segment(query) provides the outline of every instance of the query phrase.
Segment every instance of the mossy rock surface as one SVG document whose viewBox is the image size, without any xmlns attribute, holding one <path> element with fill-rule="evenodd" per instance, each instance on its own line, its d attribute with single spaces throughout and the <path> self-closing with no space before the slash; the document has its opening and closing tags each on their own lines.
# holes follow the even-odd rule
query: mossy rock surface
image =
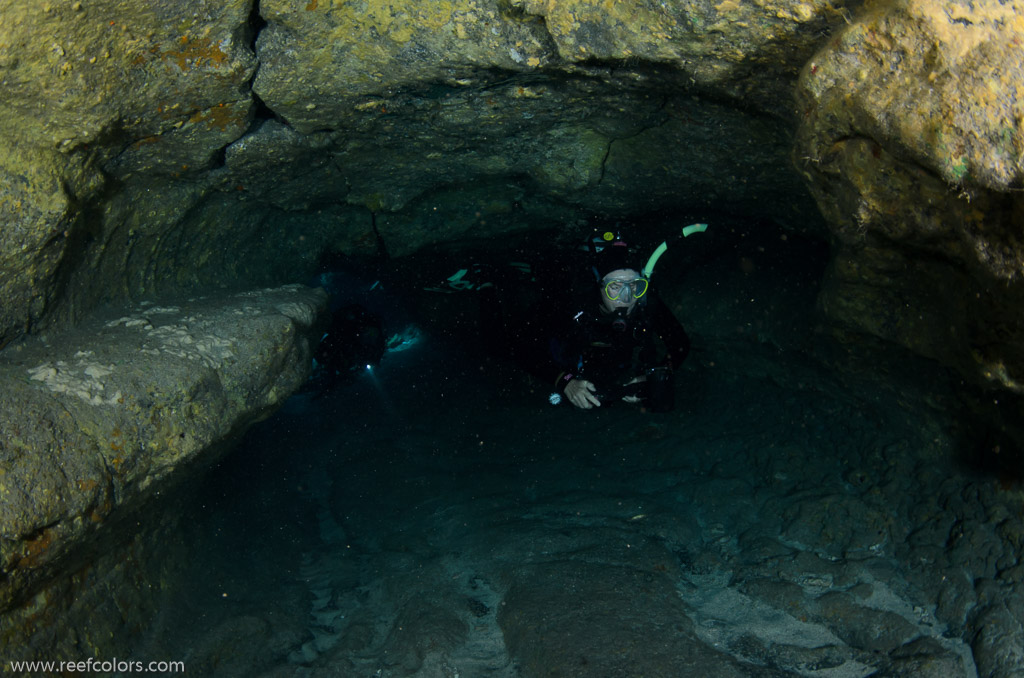
<svg viewBox="0 0 1024 678">
<path fill-rule="evenodd" d="M 161 305 L 143 304 L 122 315 L 93 319 L 72 330 L 8 347 L 0 361 L 0 430 L 0 567 L 4 573 L 0 596 L 0 610 L 25 602 L 79 550 L 95 539 L 110 539 L 107 520 L 116 519 L 171 483 L 213 463 L 239 433 L 274 410 L 303 383 L 310 370 L 315 328 L 327 302 L 323 291 L 294 286 Z"/>
<path fill-rule="evenodd" d="M 848 26 L 806 64 L 799 79 L 798 104 L 802 116 L 794 154 L 839 245 L 823 294 L 824 307 L 834 320 L 904 345 L 953 366 L 973 382 L 1024 394 L 1024 324 L 1018 321 L 1024 308 L 1024 242 L 1020 230 L 1024 201 L 1019 189 L 1024 183 L 1024 106 L 1020 84 L 1024 79 L 1024 52 L 1019 44 L 1024 26 L 1024 7 L 1018 3 L 919 1 L 874 7 Z"/>
</svg>

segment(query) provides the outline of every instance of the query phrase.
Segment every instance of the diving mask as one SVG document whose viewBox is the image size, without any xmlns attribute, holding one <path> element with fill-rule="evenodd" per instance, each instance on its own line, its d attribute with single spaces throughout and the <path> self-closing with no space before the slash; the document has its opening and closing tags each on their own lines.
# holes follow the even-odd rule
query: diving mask
<svg viewBox="0 0 1024 678">
<path fill-rule="evenodd" d="M 607 278 L 602 281 L 604 294 L 608 300 L 618 302 L 622 304 L 628 304 L 633 300 L 643 297 L 647 291 L 648 287 L 648 279 L 641 277 L 629 279 Z"/>
</svg>

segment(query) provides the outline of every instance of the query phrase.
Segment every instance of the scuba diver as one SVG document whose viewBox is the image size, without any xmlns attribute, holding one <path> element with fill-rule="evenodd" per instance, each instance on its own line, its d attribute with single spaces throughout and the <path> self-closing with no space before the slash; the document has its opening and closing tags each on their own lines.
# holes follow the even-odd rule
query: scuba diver
<svg viewBox="0 0 1024 678">
<path fill-rule="evenodd" d="M 336 384 L 350 371 L 358 368 L 379 365 L 386 348 L 386 339 L 381 322 L 378 316 L 359 304 L 349 304 L 339 308 L 332 313 L 331 320 L 314 355 L 317 372 L 314 374 L 321 388 L 330 388 Z"/>
<path fill-rule="evenodd" d="M 481 289 L 481 319 L 485 343 L 514 360 L 527 371 L 554 388 L 549 400 L 556 405 L 565 398 L 577 408 L 590 409 L 618 401 L 637 403 L 652 412 L 668 412 L 674 408 L 673 370 L 687 358 L 691 343 L 684 328 L 652 288 L 649 280 L 655 264 L 668 246 L 663 242 L 643 267 L 637 265 L 627 244 L 612 231 L 590 241 L 591 253 L 589 281 L 570 287 L 584 294 L 568 299 L 564 305 L 551 305 L 552 294 L 571 285 L 563 268 L 548 276 L 538 269 L 535 275 L 540 294 L 522 314 L 524 289 L 497 283 Z M 706 224 L 696 224 L 683 230 L 683 237 L 705 230 Z"/>
</svg>

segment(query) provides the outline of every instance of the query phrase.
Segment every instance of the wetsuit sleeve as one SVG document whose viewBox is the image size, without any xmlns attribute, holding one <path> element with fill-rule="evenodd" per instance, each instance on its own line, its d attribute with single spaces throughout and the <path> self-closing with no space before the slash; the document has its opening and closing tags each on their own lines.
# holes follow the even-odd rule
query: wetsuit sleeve
<svg viewBox="0 0 1024 678">
<path fill-rule="evenodd" d="M 664 344 L 667 352 L 667 360 L 673 368 L 679 367 L 686 359 L 690 351 L 691 341 L 684 328 L 669 308 L 659 296 L 653 296 L 648 302 L 648 309 L 651 319 L 651 327 Z"/>
<path fill-rule="evenodd" d="M 530 360 L 524 365 L 528 372 L 543 383 L 559 392 L 563 392 L 566 385 L 576 376 L 585 342 L 581 328 L 570 319 L 558 318 L 548 323 L 545 332 L 540 333 L 537 343 L 531 352 Z"/>
</svg>

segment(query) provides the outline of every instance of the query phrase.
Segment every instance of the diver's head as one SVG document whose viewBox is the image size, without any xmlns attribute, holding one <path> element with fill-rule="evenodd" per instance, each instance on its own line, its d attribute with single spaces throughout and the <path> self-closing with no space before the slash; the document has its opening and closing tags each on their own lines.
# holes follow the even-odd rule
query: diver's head
<svg viewBox="0 0 1024 678">
<path fill-rule="evenodd" d="M 633 263 L 631 253 L 626 243 L 620 240 L 612 240 L 596 254 L 593 271 L 598 284 L 602 312 L 619 316 L 623 319 L 633 311 L 646 292 L 648 283 L 647 279 L 638 271 L 638 267 Z"/>
<path fill-rule="evenodd" d="M 614 314 L 627 315 L 633 311 L 639 300 L 647 293 L 648 281 L 639 272 L 630 268 L 612 270 L 600 279 L 600 295 L 602 307 L 605 312 Z"/>
</svg>

